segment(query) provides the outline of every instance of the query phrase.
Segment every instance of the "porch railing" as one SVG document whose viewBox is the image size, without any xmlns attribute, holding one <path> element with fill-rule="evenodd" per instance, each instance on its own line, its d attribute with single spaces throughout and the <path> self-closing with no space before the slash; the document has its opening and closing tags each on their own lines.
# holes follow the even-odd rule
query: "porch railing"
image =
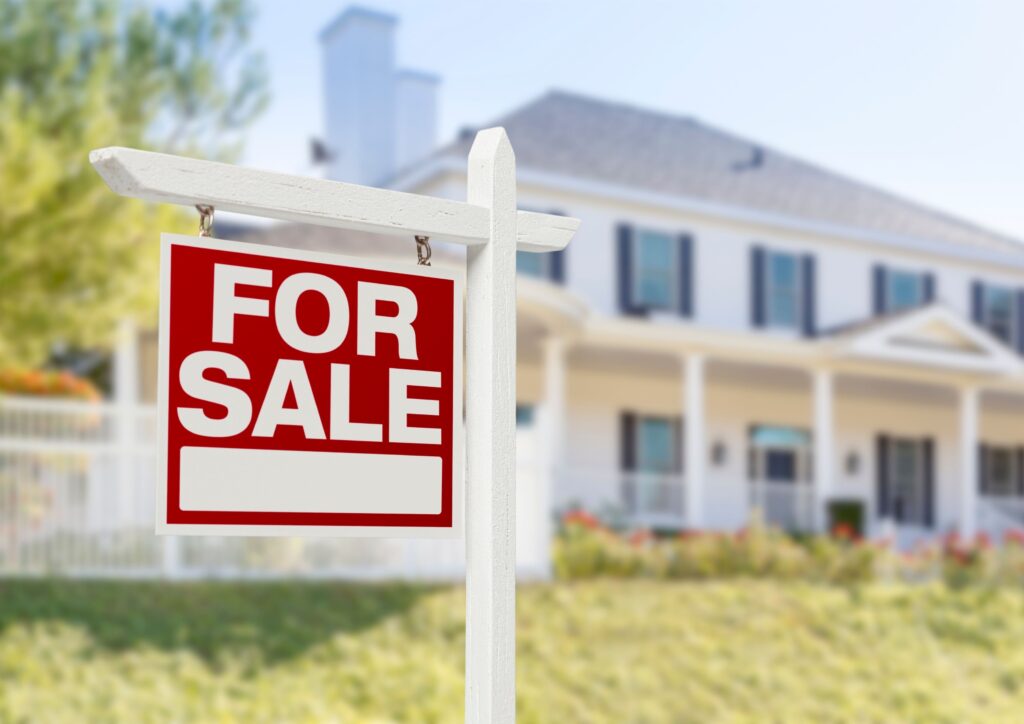
<svg viewBox="0 0 1024 724">
<path fill-rule="evenodd" d="M 1024 531 L 1024 498 L 1013 496 L 981 495 L 978 501 L 978 519 L 977 528 L 998 540 L 1002 539 L 1009 530 Z"/>
<path fill-rule="evenodd" d="M 684 480 L 681 474 L 600 469 L 571 468 L 558 471 L 555 482 L 556 506 L 562 507 L 578 505 L 611 518 L 620 518 L 624 524 L 644 527 L 666 529 L 679 529 L 684 526 L 685 518 Z"/>
<path fill-rule="evenodd" d="M 813 487 L 808 482 L 781 482 L 762 480 L 755 480 L 750 483 L 750 508 L 760 510 L 764 520 L 768 524 L 792 532 L 811 532 L 814 528 L 814 509 L 815 501 Z"/>
</svg>

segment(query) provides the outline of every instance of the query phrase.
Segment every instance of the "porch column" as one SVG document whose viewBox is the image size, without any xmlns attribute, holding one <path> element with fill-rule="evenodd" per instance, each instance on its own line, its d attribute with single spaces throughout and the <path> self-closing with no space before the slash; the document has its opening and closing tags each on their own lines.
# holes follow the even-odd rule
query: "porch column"
<svg viewBox="0 0 1024 724">
<path fill-rule="evenodd" d="M 827 504 L 832 491 L 834 464 L 833 435 L 834 421 L 833 404 L 834 396 L 833 373 L 827 369 L 814 370 L 813 385 L 813 399 L 814 421 L 813 435 L 814 525 L 818 531 L 826 531 L 828 524 L 828 513 Z"/>
<path fill-rule="evenodd" d="M 543 573 L 546 578 L 551 576 L 551 547 L 553 536 L 553 491 L 559 477 L 562 473 L 566 454 L 565 448 L 566 444 L 565 428 L 566 422 L 566 367 L 567 345 L 565 339 L 551 334 L 542 341 L 543 369 L 544 378 L 542 412 L 541 416 L 543 439 L 540 443 L 541 464 L 538 473 L 537 510 L 535 514 L 538 522 L 537 536 L 542 546 Z"/>
<path fill-rule="evenodd" d="M 685 357 L 684 366 L 684 465 L 685 517 L 687 526 L 693 530 L 704 526 L 704 490 L 706 470 L 705 417 L 704 389 L 705 383 L 705 358 L 699 354 L 692 354 Z"/>
<path fill-rule="evenodd" d="M 959 393 L 959 443 L 961 464 L 959 533 L 961 537 L 970 539 L 974 537 L 976 532 L 977 502 L 977 474 L 978 466 L 977 451 L 979 432 L 978 418 L 979 414 L 979 390 L 975 387 L 962 387 Z"/>
</svg>

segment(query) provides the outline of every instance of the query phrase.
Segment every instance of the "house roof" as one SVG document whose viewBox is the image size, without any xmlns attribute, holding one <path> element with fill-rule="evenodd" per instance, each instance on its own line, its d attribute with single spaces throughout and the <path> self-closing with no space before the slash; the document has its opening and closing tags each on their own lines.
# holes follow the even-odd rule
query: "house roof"
<svg viewBox="0 0 1024 724">
<path fill-rule="evenodd" d="M 553 91 L 489 124 L 504 126 L 511 138 L 519 166 L 671 195 L 743 207 L 883 233 L 1024 254 L 1020 241 L 822 168 L 687 117 L 671 115 L 561 91 Z M 465 158 L 473 141 L 468 132 L 438 153 Z"/>
</svg>

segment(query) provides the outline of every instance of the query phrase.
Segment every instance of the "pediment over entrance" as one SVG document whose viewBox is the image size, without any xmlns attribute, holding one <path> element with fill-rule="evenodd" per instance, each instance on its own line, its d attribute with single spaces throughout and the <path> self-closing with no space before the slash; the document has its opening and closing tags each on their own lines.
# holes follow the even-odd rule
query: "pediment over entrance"
<svg viewBox="0 0 1024 724">
<path fill-rule="evenodd" d="M 976 373 L 1013 374 L 1024 369 L 1018 354 L 992 335 L 941 304 L 932 305 L 886 317 L 840 332 L 831 342 L 837 356 L 896 362 Z"/>
</svg>

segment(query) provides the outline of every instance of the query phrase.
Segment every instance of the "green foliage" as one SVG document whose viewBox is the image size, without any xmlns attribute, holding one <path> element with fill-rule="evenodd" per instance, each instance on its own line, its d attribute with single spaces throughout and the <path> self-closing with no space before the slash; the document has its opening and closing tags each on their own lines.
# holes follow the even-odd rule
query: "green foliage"
<svg viewBox="0 0 1024 724">
<path fill-rule="evenodd" d="M 555 546 L 554 558 L 556 576 L 565 580 L 605 577 L 641 576 L 691 580 L 733 577 L 753 577 L 849 584 L 863 583 L 874 579 L 883 550 L 851 540 L 817 536 L 799 542 L 788 535 L 755 522 L 748 528 L 736 534 L 692 533 L 660 541 L 645 535 L 621 536 L 603 527 L 594 518 L 575 512 L 564 524 Z"/>
<path fill-rule="evenodd" d="M 854 590 L 806 583 L 748 579 L 728 581 L 603 580 L 520 587 L 517 608 L 518 662 L 518 722 L 551 722 L 1017 722 L 1024 702 L 1024 592 L 1010 588 L 953 590 L 940 585 L 866 585 Z M 464 593 L 461 588 L 290 582 L 269 584 L 10 581 L 0 584 L 0 721 L 102 722 L 461 722 L 463 708 Z"/>
<path fill-rule="evenodd" d="M 0 0 L 0 186 L 5 190 L 0 219 L 0 366 L 36 365 L 44 361 L 55 344 L 90 346 L 107 343 L 116 319 L 127 312 L 153 310 L 155 301 L 156 235 L 159 230 L 180 231 L 190 218 L 167 207 L 153 208 L 110 193 L 88 163 L 88 151 L 101 146 L 122 145 L 211 156 L 238 148 L 238 133 L 266 103 L 265 76 L 259 56 L 246 52 L 252 13 L 245 0 L 214 0 L 211 6 L 192 1 L 174 12 L 155 11 L 127 0 Z"/>
<path fill-rule="evenodd" d="M 1024 532 L 1010 531 L 1001 546 L 994 546 L 984 534 L 968 542 L 951 533 L 939 544 L 924 545 L 910 552 L 895 551 L 883 543 L 869 543 L 857 538 L 850 527 L 838 525 L 831 536 L 816 535 L 797 538 L 762 524 L 755 518 L 749 527 L 733 534 L 714 532 L 686 532 L 676 537 L 658 539 L 643 530 L 624 536 L 605 527 L 597 518 L 583 511 L 573 511 L 565 516 L 553 550 L 555 575 L 562 580 L 603 578 L 646 577 L 691 580 L 732 578 L 736 577 L 793 580 L 844 585 L 859 585 L 873 581 L 924 582 L 942 580 L 951 588 L 1010 586 L 1024 587 Z"/>
</svg>

